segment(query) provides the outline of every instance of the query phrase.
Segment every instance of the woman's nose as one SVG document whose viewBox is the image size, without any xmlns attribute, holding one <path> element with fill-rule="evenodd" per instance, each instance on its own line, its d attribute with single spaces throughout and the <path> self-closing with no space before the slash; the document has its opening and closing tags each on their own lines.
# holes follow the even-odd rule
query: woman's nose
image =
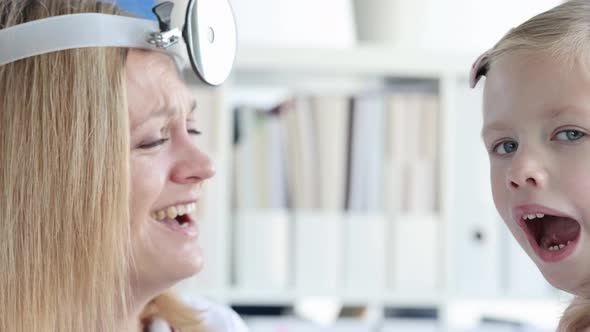
<svg viewBox="0 0 590 332">
<path fill-rule="evenodd" d="M 171 180 L 177 183 L 186 184 L 194 183 L 206 180 L 214 176 L 216 172 L 213 164 L 209 156 L 200 149 L 192 142 L 185 142 L 185 147 L 176 151 L 177 159 L 174 167 L 172 171 Z"/>
<path fill-rule="evenodd" d="M 547 181 L 547 175 L 541 155 L 536 154 L 532 151 L 518 150 L 512 159 L 507 178 L 507 184 L 509 188 L 514 189 L 527 187 L 534 188 L 543 188 Z"/>
</svg>

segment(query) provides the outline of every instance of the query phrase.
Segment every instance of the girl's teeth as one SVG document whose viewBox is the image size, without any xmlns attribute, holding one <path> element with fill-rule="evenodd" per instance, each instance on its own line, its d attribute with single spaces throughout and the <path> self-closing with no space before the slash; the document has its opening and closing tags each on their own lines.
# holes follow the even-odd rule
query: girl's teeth
<svg viewBox="0 0 590 332">
<path fill-rule="evenodd" d="M 542 213 L 537 213 L 533 214 L 526 214 L 522 216 L 522 219 L 525 220 L 531 220 L 539 218 L 543 218 L 545 215 Z"/>
<path fill-rule="evenodd" d="M 562 244 L 550 246 L 547 249 L 547 250 L 552 251 L 557 251 L 561 250 L 566 247 L 572 242 L 570 241 L 568 241 L 567 244 Z"/>
</svg>

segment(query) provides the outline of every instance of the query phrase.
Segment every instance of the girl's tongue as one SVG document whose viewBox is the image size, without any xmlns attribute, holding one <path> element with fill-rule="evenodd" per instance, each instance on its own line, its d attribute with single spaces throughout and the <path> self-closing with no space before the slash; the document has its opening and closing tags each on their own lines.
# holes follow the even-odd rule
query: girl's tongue
<svg viewBox="0 0 590 332">
<path fill-rule="evenodd" d="M 570 218 L 545 215 L 544 217 L 526 221 L 527 227 L 536 240 L 538 245 L 542 248 L 548 250 L 557 246 L 562 248 L 576 239 L 580 231 L 580 226 L 578 222 Z"/>
</svg>

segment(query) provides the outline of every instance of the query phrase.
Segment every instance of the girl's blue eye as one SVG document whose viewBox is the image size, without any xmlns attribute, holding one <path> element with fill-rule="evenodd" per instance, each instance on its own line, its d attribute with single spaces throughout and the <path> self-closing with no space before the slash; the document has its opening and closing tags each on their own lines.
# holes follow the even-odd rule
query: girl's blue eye
<svg viewBox="0 0 590 332">
<path fill-rule="evenodd" d="M 504 155 L 515 152 L 516 151 L 518 147 L 518 143 L 514 141 L 503 141 L 493 147 L 493 152 L 497 153 L 499 155 Z"/>
<path fill-rule="evenodd" d="M 556 139 L 562 141 L 574 141 L 578 140 L 583 137 L 587 135 L 586 134 L 578 130 L 570 129 L 566 130 L 563 130 L 557 133 L 555 136 Z"/>
<path fill-rule="evenodd" d="M 168 138 L 163 138 L 152 142 L 140 145 L 138 148 L 146 150 L 154 148 L 163 144 L 169 140 Z"/>
</svg>

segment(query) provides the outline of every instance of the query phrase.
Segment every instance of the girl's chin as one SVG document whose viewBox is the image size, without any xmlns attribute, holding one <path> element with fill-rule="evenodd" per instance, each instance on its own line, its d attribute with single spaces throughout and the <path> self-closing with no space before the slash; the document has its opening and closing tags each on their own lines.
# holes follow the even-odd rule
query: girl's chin
<svg viewBox="0 0 590 332">
<path fill-rule="evenodd" d="M 550 267 L 544 266 L 541 271 L 546 281 L 555 288 L 570 294 L 586 298 L 590 298 L 590 269 L 586 272 L 579 269 L 572 269 L 568 267 L 562 266 L 558 269 L 555 265 Z M 570 262 L 574 264 L 576 262 Z"/>
<path fill-rule="evenodd" d="M 573 296 L 585 298 L 587 299 L 590 298 L 590 285 L 587 281 L 584 283 L 574 283 L 570 280 L 560 282 L 558 281 L 554 282 L 550 282 L 551 285 L 556 288 Z"/>
</svg>

